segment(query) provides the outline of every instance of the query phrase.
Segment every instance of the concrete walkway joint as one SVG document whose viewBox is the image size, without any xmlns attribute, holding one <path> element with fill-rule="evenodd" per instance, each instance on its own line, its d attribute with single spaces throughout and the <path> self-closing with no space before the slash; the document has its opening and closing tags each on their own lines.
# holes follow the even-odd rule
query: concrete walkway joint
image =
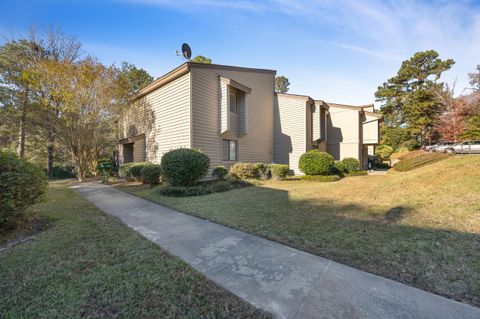
<svg viewBox="0 0 480 319">
<path fill-rule="evenodd" d="M 98 183 L 86 183 L 74 187 L 84 197 L 106 213 L 116 217 L 146 238 L 182 259 L 204 275 L 245 300 L 272 313 L 278 318 L 421 318 L 441 319 L 480 318 L 480 309 L 439 296 L 387 279 L 374 275 L 246 233 L 172 210 L 140 198 Z"/>
</svg>

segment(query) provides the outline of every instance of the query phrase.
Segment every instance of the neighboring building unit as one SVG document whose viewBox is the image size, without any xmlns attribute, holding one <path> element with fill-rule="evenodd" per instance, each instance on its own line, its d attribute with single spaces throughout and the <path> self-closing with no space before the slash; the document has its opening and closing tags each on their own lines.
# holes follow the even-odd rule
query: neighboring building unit
<svg viewBox="0 0 480 319">
<path fill-rule="evenodd" d="M 119 162 L 137 162 L 146 161 L 159 163 L 163 154 L 171 149 L 184 147 L 201 149 L 211 158 L 211 168 L 220 165 L 229 166 L 236 162 L 256 162 L 288 164 L 295 174 L 300 174 L 297 163 L 302 153 L 315 148 L 330 152 L 335 158 L 356 157 L 366 165 L 364 150 L 378 143 L 378 117 L 371 106 L 356 107 L 327 103 L 306 96 L 274 93 L 274 82 L 276 71 L 270 70 L 187 62 L 158 79 L 138 92 L 131 107 L 123 114 L 119 123 Z"/>
</svg>

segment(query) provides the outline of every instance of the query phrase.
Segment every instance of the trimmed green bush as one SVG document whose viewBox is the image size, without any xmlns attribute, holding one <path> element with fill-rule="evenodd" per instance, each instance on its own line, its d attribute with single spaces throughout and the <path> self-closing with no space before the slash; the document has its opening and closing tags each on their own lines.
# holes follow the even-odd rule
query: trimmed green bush
<svg viewBox="0 0 480 319">
<path fill-rule="evenodd" d="M 169 151 L 162 156 L 161 165 L 163 176 L 170 185 L 175 186 L 190 186 L 195 184 L 199 180 L 206 176 L 210 163 L 209 157 L 205 154 L 198 150 L 185 148 L 180 148 Z"/>
<path fill-rule="evenodd" d="M 299 168 L 304 174 L 309 175 L 330 175 L 334 167 L 334 158 L 329 154 L 325 152 L 322 152 L 318 150 L 312 150 L 305 153 L 300 157 L 299 164 Z"/>
<path fill-rule="evenodd" d="M 184 197 L 205 195 L 219 192 L 223 192 L 238 188 L 244 188 L 242 187 L 252 186 L 253 184 L 243 180 L 220 180 L 212 182 L 203 182 L 193 186 L 175 186 L 169 185 L 161 186 L 157 187 L 156 192 L 163 196 L 178 197 Z"/>
<path fill-rule="evenodd" d="M 224 180 L 225 178 L 228 174 L 228 170 L 223 166 L 217 166 L 217 167 L 213 169 L 212 176 L 220 180 Z"/>
<path fill-rule="evenodd" d="M 379 158 L 381 161 L 385 161 L 390 159 L 390 157 L 394 150 L 393 149 L 393 148 L 387 145 L 380 145 L 375 148 L 375 156 Z"/>
<path fill-rule="evenodd" d="M 42 169 L 31 163 L 23 159 L 18 158 L 14 153 L 0 152 L 0 229 L 9 227 L 25 216 L 25 209 L 41 200 L 46 190 L 47 184 L 47 178 Z"/>
<path fill-rule="evenodd" d="M 162 175 L 161 166 L 157 164 L 153 164 L 151 163 L 143 166 L 141 170 L 141 175 L 143 183 L 145 183 L 151 185 L 158 185 L 160 182 L 160 176 Z"/>
<path fill-rule="evenodd" d="M 335 174 L 340 174 L 340 175 L 344 173 L 345 172 L 345 168 L 342 161 L 338 160 L 337 159 L 334 163 L 334 167 L 333 172 Z"/>
<path fill-rule="evenodd" d="M 130 165 L 126 172 L 126 178 L 128 181 L 143 182 L 142 171 L 143 167 L 150 164 L 146 162 L 135 162 Z"/>
<path fill-rule="evenodd" d="M 364 176 L 368 175 L 368 171 L 362 170 L 356 170 L 358 171 L 354 171 L 346 173 L 345 176 L 347 177 L 360 176 Z"/>
<path fill-rule="evenodd" d="M 356 159 L 352 157 L 346 157 L 348 158 L 344 158 L 341 162 L 344 169 L 347 173 L 349 173 L 357 171 L 360 169 L 360 162 Z"/>
<path fill-rule="evenodd" d="M 269 164 L 261 163 L 255 163 L 253 164 L 257 175 L 256 177 L 262 179 L 260 180 L 265 180 L 270 178 L 272 177 L 271 172 L 271 167 Z"/>
<path fill-rule="evenodd" d="M 256 178 L 259 176 L 258 170 L 259 168 L 255 164 L 251 163 L 246 163 L 238 162 L 240 163 L 235 163 L 230 169 L 230 175 L 241 179 Z"/>
<path fill-rule="evenodd" d="M 268 167 L 270 167 L 271 175 L 273 178 L 278 180 L 285 179 L 287 175 L 289 172 L 289 167 L 288 165 L 280 164 L 272 164 Z"/>
<path fill-rule="evenodd" d="M 303 180 L 318 182 L 332 182 L 337 181 L 341 179 L 340 176 L 336 175 L 306 175 L 299 177 Z"/>
</svg>

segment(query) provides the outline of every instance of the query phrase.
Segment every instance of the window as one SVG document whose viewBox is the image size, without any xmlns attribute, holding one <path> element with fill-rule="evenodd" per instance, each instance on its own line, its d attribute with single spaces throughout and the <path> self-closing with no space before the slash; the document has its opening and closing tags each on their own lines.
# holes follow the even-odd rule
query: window
<svg viewBox="0 0 480 319">
<path fill-rule="evenodd" d="M 222 140 L 222 151 L 223 157 L 222 155 L 224 161 L 236 161 L 237 159 L 237 141 L 231 140 L 224 140 L 226 139 Z"/>
<path fill-rule="evenodd" d="M 230 94 L 230 112 L 237 114 L 238 113 L 237 104 L 237 94 L 236 94 L 232 92 Z"/>
</svg>

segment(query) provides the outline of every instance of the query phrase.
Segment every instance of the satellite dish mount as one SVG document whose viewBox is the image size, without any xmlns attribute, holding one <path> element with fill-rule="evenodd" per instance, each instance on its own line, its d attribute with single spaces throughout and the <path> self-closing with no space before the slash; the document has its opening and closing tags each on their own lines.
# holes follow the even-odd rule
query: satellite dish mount
<svg viewBox="0 0 480 319">
<path fill-rule="evenodd" d="M 181 52 L 180 53 L 177 49 L 176 54 L 178 56 L 182 55 L 185 59 L 189 61 L 191 57 L 191 50 L 190 46 L 186 43 L 183 43 L 181 48 Z"/>
</svg>

